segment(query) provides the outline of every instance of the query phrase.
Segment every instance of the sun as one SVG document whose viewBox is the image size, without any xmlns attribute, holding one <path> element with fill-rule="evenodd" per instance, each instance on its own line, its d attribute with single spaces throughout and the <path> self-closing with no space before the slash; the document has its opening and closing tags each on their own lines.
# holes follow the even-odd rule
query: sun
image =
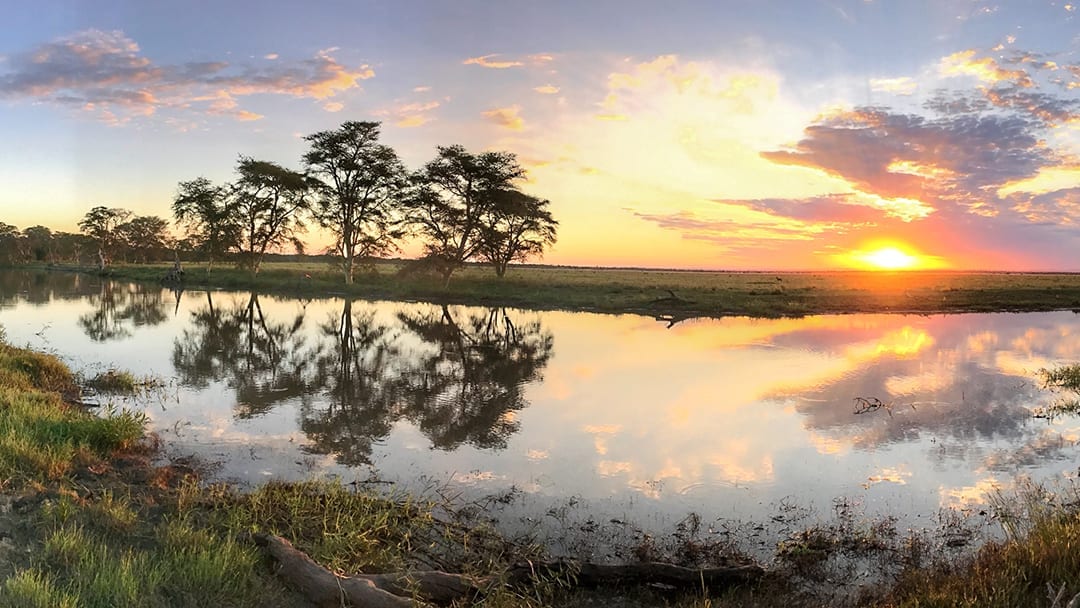
<svg viewBox="0 0 1080 608">
<path fill-rule="evenodd" d="M 878 241 L 867 244 L 860 248 L 835 255 L 834 260 L 839 266 L 864 270 L 881 271 L 922 270 L 947 268 L 948 264 L 942 259 L 936 256 L 923 254 L 909 246 L 895 241 Z"/>
<path fill-rule="evenodd" d="M 918 262 L 918 258 L 903 251 L 895 247 L 884 247 L 879 249 L 868 252 L 860 256 L 863 262 L 869 267 L 887 270 L 895 270 L 914 268 Z"/>
</svg>

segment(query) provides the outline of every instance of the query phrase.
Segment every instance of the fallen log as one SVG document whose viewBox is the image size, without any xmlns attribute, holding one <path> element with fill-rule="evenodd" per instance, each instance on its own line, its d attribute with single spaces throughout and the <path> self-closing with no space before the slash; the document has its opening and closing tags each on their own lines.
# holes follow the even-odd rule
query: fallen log
<svg viewBox="0 0 1080 608">
<path fill-rule="evenodd" d="M 258 534 L 253 537 L 257 543 L 267 548 L 270 555 L 280 564 L 276 574 L 319 608 L 338 608 L 342 606 L 352 606 L 366 608 L 414 608 L 426 606 L 427 602 L 445 604 L 475 594 L 479 583 L 469 577 L 437 571 L 424 571 L 370 575 L 339 576 L 320 566 L 304 553 L 295 548 L 288 540 L 274 535 Z"/>
<path fill-rule="evenodd" d="M 319 608 L 337 608 L 343 606 L 370 608 L 418 608 L 432 604 L 444 604 L 478 595 L 484 585 L 496 579 L 483 580 L 439 571 L 419 571 L 404 573 L 337 575 L 319 565 L 285 539 L 275 535 L 259 534 L 253 537 L 257 543 L 267 548 L 270 554 L 278 563 L 276 574 Z M 557 560 L 549 562 L 524 562 L 513 565 L 505 574 L 504 581 L 511 586 L 524 587 L 555 578 L 574 586 L 590 587 L 642 585 L 656 585 L 675 590 L 719 589 L 754 582 L 764 574 L 762 567 L 751 564 L 742 564 L 704 568 L 689 568 L 658 562 L 618 565 L 607 565 L 571 560 Z"/>
</svg>

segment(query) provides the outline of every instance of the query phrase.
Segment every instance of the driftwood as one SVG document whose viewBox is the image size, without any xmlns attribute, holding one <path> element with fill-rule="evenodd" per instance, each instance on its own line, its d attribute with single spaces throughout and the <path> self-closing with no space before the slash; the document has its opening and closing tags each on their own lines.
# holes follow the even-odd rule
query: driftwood
<svg viewBox="0 0 1080 608">
<path fill-rule="evenodd" d="M 422 571 L 368 575 L 339 576 L 320 566 L 286 539 L 272 535 L 261 534 L 253 536 L 255 541 L 266 548 L 278 563 L 277 575 L 320 608 L 351 606 L 367 608 L 414 608 L 436 604 L 448 604 L 456 600 L 475 596 L 493 579 L 480 579 L 438 571 Z M 506 573 L 505 582 L 513 586 L 524 587 L 555 578 L 583 587 L 642 585 L 659 585 L 671 589 L 716 589 L 755 582 L 765 571 L 757 565 L 736 565 L 697 569 L 656 562 L 621 565 L 605 565 L 569 560 L 559 560 L 550 562 L 525 562 L 513 565 Z"/>
<path fill-rule="evenodd" d="M 279 564 L 278 574 L 287 584 L 300 592 L 310 601 L 321 608 L 352 606 L 367 608 L 410 608 L 426 606 L 427 602 L 444 604 L 475 594 L 479 582 L 465 576 L 436 571 L 425 571 L 371 575 L 339 576 L 320 566 L 304 553 L 298 550 L 287 540 L 277 536 L 260 534 L 253 537 L 257 543 L 266 547 Z"/>
</svg>

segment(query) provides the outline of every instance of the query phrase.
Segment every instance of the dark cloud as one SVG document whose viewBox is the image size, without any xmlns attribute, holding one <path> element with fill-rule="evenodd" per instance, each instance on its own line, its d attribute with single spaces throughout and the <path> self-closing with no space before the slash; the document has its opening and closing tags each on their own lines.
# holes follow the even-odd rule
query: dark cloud
<svg viewBox="0 0 1080 608">
<path fill-rule="evenodd" d="M 858 203 L 852 194 L 832 194 L 823 196 L 798 199 L 771 198 L 765 199 L 715 199 L 716 202 L 739 205 L 774 216 L 810 222 L 827 222 L 847 224 L 869 224 L 881 219 L 882 211 Z"/>
<path fill-rule="evenodd" d="M 255 114 L 239 109 L 235 97 L 264 94 L 323 99 L 358 86 L 360 81 L 375 75 L 369 67 L 348 68 L 339 63 L 325 50 L 312 59 L 295 62 L 275 62 L 265 66 L 233 66 L 224 62 L 196 62 L 173 65 L 157 65 L 141 54 L 138 44 L 120 31 L 87 30 L 8 57 L 0 72 L 0 97 L 16 100 L 29 99 L 80 108 L 112 121 L 122 121 L 137 115 L 151 115 L 164 108 L 193 110 L 245 119 L 258 118 Z"/>
</svg>

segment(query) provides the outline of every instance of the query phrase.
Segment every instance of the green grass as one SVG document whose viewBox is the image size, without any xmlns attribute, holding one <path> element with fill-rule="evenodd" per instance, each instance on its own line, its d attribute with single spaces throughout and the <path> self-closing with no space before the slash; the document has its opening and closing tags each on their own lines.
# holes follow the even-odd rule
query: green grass
<svg viewBox="0 0 1080 608">
<path fill-rule="evenodd" d="M 141 383 L 132 373 L 124 370 L 117 370 L 111 369 L 100 373 L 91 378 L 86 381 L 86 385 L 100 392 L 111 393 L 134 393 Z"/>
<path fill-rule="evenodd" d="M 932 313 L 943 312 L 1028 311 L 1080 309 L 1080 274 L 1054 273 L 863 272 L 856 271 L 799 273 L 721 272 L 584 268 L 543 266 L 513 266 L 501 280 L 487 266 L 471 265 L 456 273 L 447 288 L 438 276 L 401 276 L 399 263 L 381 262 L 358 274 L 354 285 L 345 286 L 341 273 L 325 264 L 266 263 L 258 275 L 231 267 L 218 267 L 209 275 L 197 265 L 188 263 L 185 286 L 251 290 L 306 296 L 348 295 L 378 299 L 421 300 L 452 303 L 619 313 L 634 312 L 678 319 L 696 316 L 745 315 L 771 317 L 821 313 L 892 312 Z M 115 265 L 109 272 L 114 278 L 157 282 L 171 266 L 160 265 Z"/>
</svg>

